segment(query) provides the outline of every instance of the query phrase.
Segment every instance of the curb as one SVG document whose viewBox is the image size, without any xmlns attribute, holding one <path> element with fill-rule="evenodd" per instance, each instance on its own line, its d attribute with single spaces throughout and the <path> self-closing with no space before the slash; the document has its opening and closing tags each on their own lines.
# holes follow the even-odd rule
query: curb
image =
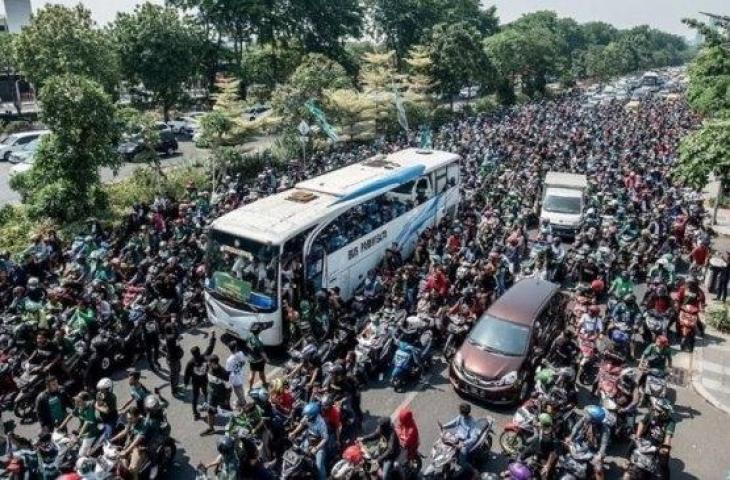
<svg viewBox="0 0 730 480">
<path fill-rule="evenodd" d="M 699 348 L 695 347 L 692 357 L 692 363 L 693 367 L 691 374 L 691 382 L 692 388 L 697 394 L 714 407 L 730 416 L 730 406 L 724 404 L 715 398 L 701 383 L 702 371 L 702 352 L 705 346 L 700 346 Z"/>
</svg>

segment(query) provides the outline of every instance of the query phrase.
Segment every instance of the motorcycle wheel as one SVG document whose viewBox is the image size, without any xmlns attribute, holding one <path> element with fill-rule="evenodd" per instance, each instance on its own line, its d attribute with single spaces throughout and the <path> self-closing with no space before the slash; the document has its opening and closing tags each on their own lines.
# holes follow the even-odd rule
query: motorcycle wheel
<svg viewBox="0 0 730 480">
<path fill-rule="evenodd" d="M 443 350 L 443 355 L 446 360 L 449 361 L 452 359 L 456 352 L 455 339 L 454 335 L 450 335 L 445 344 Z"/>
<path fill-rule="evenodd" d="M 524 439 L 520 436 L 518 432 L 511 430 L 504 430 L 500 435 L 499 439 L 499 443 L 502 450 L 504 454 L 511 456 L 515 454 L 521 450 L 524 444 Z"/>
<path fill-rule="evenodd" d="M 15 403 L 13 411 L 16 416 L 22 420 L 35 420 L 35 410 L 33 402 L 31 398 L 26 397 Z"/>
<path fill-rule="evenodd" d="M 107 375 L 106 374 L 111 372 L 112 367 L 113 363 L 111 357 L 107 356 L 105 356 L 101 359 L 100 364 L 100 368 L 103 374 Z"/>
</svg>

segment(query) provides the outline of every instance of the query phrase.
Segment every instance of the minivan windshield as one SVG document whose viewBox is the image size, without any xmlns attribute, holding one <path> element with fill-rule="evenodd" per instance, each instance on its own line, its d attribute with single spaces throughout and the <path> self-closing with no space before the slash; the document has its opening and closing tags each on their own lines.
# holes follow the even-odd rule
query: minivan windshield
<svg viewBox="0 0 730 480">
<path fill-rule="evenodd" d="M 529 329 L 525 326 L 497 318 L 487 314 L 483 316 L 472 330 L 468 337 L 467 341 L 472 344 L 480 348 L 496 353 L 509 356 L 520 356 L 525 354 L 529 338 Z"/>
<path fill-rule="evenodd" d="M 549 212 L 567 214 L 581 214 L 581 199 L 578 197 L 571 197 L 552 195 L 547 195 L 543 204 L 543 209 Z"/>
</svg>

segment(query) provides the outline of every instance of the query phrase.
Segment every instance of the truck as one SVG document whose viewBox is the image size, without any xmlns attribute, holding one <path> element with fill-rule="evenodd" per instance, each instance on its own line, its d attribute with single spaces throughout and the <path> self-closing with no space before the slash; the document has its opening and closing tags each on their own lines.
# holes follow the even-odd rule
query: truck
<svg viewBox="0 0 730 480">
<path fill-rule="evenodd" d="M 541 222 L 548 220 L 554 235 L 566 238 L 574 237 L 581 226 L 585 207 L 585 193 L 588 187 L 588 181 L 585 175 L 551 171 L 546 174 L 544 183 L 541 212 L 540 216 Z"/>
</svg>

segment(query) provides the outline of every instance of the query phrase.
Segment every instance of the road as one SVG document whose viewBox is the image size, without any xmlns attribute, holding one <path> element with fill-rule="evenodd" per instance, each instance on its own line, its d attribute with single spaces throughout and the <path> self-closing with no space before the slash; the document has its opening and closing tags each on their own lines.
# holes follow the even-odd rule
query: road
<svg viewBox="0 0 730 480">
<path fill-rule="evenodd" d="M 692 367 L 690 354 L 679 353 L 674 362 L 680 373 L 676 378 L 680 384 L 673 384 L 679 422 L 675 438 L 671 464 L 673 480 L 706 479 L 725 479 L 730 469 L 730 457 L 727 453 L 730 442 L 730 417 L 710 406 L 689 387 L 686 373 Z M 406 404 L 413 410 L 420 430 L 421 453 L 427 456 L 438 434 L 437 420 L 446 421 L 455 416 L 459 403 L 465 401 L 456 394 L 448 382 L 446 365 L 437 358 L 427 383 L 404 393 L 396 393 L 384 382 L 376 382 L 363 392 L 363 409 L 367 412 L 365 427 L 368 431 L 373 428 L 378 417 L 391 415 Z M 162 386 L 162 395 L 171 401 L 167 414 L 179 447 L 174 479 L 194 479 L 194 466 L 203 461 L 210 461 L 215 458 L 215 437 L 200 437 L 199 433 L 206 429 L 203 421 L 193 422 L 190 406 L 190 392 L 184 402 L 172 397 L 169 392 L 165 368 L 159 376 L 143 368 L 143 382 L 147 387 Z M 497 436 L 513 413 L 513 408 L 497 408 L 472 403 L 474 416 L 492 416 L 497 422 Z M 205 348 L 211 327 L 190 331 L 182 337 L 186 356 L 183 362 L 187 361 L 189 349 L 194 345 Z M 500 452 L 496 435 L 490 460 L 485 467 L 485 471 L 497 471 L 506 464 Z M 129 397 L 125 376 L 121 373 L 115 377 L 115 392 L 122 403 Z M 607 479 L 620 479 L 618 468 L 624 465 L 624 460 L 611 457 L 607 460 L 611 468 Z M 37 432 L 37 425 L 24 425 L 19 427 L 19 433 L 33 437 Z M 223 361 L 230 352 L 218 341 L 215 351 Z M 270 366 L 269 377 L 277 374 L 277 366 Z M 145 362 L 141 361 L 138 367 L 145 367 Z"/>
<path fill-rule="evenodd" d="M 207 156 L 207 150 L 197 148 L 189 139 L 183 138 L 178 138 L 179 144 L 179 149 L 178 154 L 168 158 L 162 157 L 161 162 L 164 168 L 168 168 L 204 160 Z M 20 202 L 20 197 L 17 192 L 11 189 L 9 185 L 9 171 L 13 164 L 6 162 L 0 162 L 0 206 L 10 203 Z M 102 168 L 101 173 L 102 181 L 107 183 L 122 180 L 129 177 L 142 164 L 138 163 L 126 162 L 120 168 L 116 175 L 110 168 Z M 265 136 L 244 144 L 244 148 L 255 150 L 265 148 L 272 143 L 272 137 Z"/>
</svg>

